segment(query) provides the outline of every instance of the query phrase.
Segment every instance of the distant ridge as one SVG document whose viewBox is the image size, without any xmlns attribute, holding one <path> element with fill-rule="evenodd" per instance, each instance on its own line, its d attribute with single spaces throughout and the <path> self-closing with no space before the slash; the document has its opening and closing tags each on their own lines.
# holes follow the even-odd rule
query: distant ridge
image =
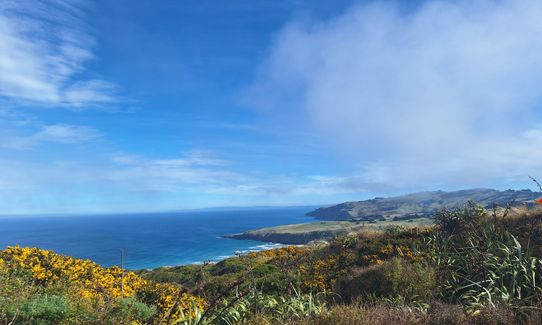
<svg viewBox="0 0 542 325">
<path fill-rule="evenodd" d="M 504 206 L 510 203 L 519 204 L 533 204 L 533 200 L 542 196 L 542 192 L 534 192 L 530 190 L 509 190 L 501 191 L 493 189 L 481 188 L 464 190 L 445 192 L 447 191 L 430 191 L 413 193 L 405 195 L 385 198 L 376 198 L 363 201 L 351 202 L 347 202 L 332 206 L 319 208 L 306 214 L 321 220 L 388 220 L 392 219 L 397 220 L 413 219 L 423 216 L 432 216 L 439 210 L 445 208 L 453 208 L 458 207 L 469 201 L 473 201 L 485 207 L 491 207 L 495 204 L 500 206 Z"/>
</svg>

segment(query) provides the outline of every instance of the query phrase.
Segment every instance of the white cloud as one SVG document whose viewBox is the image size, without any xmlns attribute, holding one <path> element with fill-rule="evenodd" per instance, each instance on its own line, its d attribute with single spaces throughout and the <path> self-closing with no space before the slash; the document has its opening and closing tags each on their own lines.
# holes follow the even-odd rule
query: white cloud
<svg viewBox="0 0 542 325">
<path fill-rule="evenodd" d="M 3 135 L 0 133 L 1 138 L 0 147 L 12 149 L 25 149 L 33 147 L 41 143 L 48 142 L 67 144 L 76 144 L 95 141 L 103 136 L 100 131 L 88 126 L 81 126 L 60 124 L 42 126 L 38 131 L 28 136 L 14 135 Z"/>
<path fill-rule="evenodd" d="M 38 132 L 32 136 L 33 141 L 39 141 L 37 142 L 46 141 L 64 143 L 75 143 L 88 142 L 96 139 L 101 137 L 101 133 L 95 129 L 91 127 L 86 126 L 82 126 L 66 125 L 59 124 L 57 125 L 51 125 L 45 126 Z"/>
<path fill-rule="evenodd" d="M 88 212 L 97 210 L 110 212 L 143 210 L 142 211 L 231 205 L 292 204 L 329 202 L 335 195 L 344 194 L 361 193 L 360 187 L 351 178 L 319 175 L 313 176 L 268 174 L 246 169 L 239 169 L 234 162 L 220 159 L 210 152 L 204 151 L 192 151 L 176 157 L 159 159 L 131 154 L 118 154 L 110 157 L 104 156 L 87 157 L 83 159 L 68 152 L 61 157 L 46 158 L 41 161 L 28 162 L 23 160 L 0 158 L 0 198 L 1 214 L 10 213 Z M 56 136 L 64 132 L 50 132 Z"/>
<path fill-rule="evenodd" d="M 296 21 L 286 27 L 277 36 L 269 56 L 260 69 L 257 80 L 249 90 L 249 98 L 255 106 L 266 108 L 276 115 L 285 115 L 298 121 L 307 121 L 311 128 L 329 139 L 359 167 L 357 178 L 368 186 L 425 186 L 459 184 L 474 185 L 497 179 L 539 172 L 542 167 L 540 112 L 542 97 L 539 86 L 542 82 L 542 2 L 532 0 L 506 1 L 429 1 L 408 12 L 384 1 L 354 7 L 339 17 L 328 21 Z"/>
<path fill-rule="evenodd" d="M 192 151 L 180 157 L 168 159 L 151 159 L 135 155 L 118 154 L 112 157 L 113 166 L 104 174 L 111 181 L 130 190 L 168 192 L 188 190 L 208 190 L 234 183 L 241 182 L 247 178 L 240 174 L 224 168 L 230 163 L 224 160 L 218 159 L 203 151 Z"/>
<path fill-rule="evenodd" d="M 0 96 L 14 101 L 38 104 L 77 107 L 115 102 L 115 85 L 104 80 L 93 79 L 87 80 L 79 80 L 85 63 L 94 57 L 92 50 L 94 40 L 84 19 L 83 1 L 38 1 L 3 1 L 0 5 Z"/>
</svg>

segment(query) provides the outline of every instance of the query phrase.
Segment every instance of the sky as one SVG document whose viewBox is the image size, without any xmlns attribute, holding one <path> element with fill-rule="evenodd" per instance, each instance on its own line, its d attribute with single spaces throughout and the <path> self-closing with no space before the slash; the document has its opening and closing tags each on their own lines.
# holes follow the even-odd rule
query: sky
<svg viewBox="0 0 542 325">
<path fill-rule="evenodd" d="M 417 191 L 479 187 L 535 189 L 527 175 L 542 178 L 542 43 L 542 3 L 533 0 L 501 1 L 420 1 L 288 0 L 280 1 L 227 0 L 207 1 L 95 0 L 0 1 L 0 214 L 97 213 L 159 211 L 225 206 L 321 205 Z"/>
</svg>

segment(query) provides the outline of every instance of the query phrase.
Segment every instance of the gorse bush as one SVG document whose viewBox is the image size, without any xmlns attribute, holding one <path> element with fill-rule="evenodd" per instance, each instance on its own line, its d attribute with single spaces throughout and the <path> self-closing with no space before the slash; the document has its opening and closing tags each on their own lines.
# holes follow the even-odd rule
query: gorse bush
<svg viewBox="0 0 542 325">
<path fill-rule="evenodd" d="M 115 323 L 127 321 L 148 322 L 158 322 L 164 319 L 171 321 L 179 318 L 189 310 L 194 304 L 203 309 L 206 304 L 204 300 L 196 296 L 181 291 L 178 286 L 146 280 L 133 272 L 124 271 L 118 267 L 104 268 L 88 260 L 82 260 L 35 248 L 9 247 L 0 252 L 0 320 L 8 324 L 15 323 L 55 324 L 70 323 Z"/>
<path fill-rule="evenodd" d="M 126 297 L 130 297 L 147 285 L 146 281 L 133 272 L 124 272 L 124 285 L 121 291 L 121 273 L 123 272 L 119 267 L 103 268 L 97 264 L 88 260 L 82 260 L 58 254 L 51 251 L 34 248 L 22 248 L 17 246 L 15 247 L 7 247 L 4 251 L 0 252 L 0 265 L 7 270 L 11 270 L 15 272 L 29 272 L 32 277 L 34 284 L 48 286 L 59 283 L 66 282 L 78 285 L 79 293 L 82 299 L 98 300 L 108 298 L 120 298 L 122 293 Z"/>
</svg>

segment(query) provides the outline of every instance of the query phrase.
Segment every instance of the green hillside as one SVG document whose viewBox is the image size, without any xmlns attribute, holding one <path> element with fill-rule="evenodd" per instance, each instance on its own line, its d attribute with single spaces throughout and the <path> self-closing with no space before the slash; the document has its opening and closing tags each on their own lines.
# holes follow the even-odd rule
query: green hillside
<svg viewBox="0 0 542 325">
<path fill-rule="evenodd" d="M 491 208 L 495 205 L 504 206 L 511 204 L 518 206 L 526 205 L 532 207 L 534 199 L 541 197 L 542 193 L 529 190 L 512 190 L 500 191 L 492 189 L 470 189 L 455 191 L 434 191 L 420 192 L 387 198 L 379 197 L 365 201 L 347 202 L 328 207 L 322 207 L 306 214 L 322 220 L 391 220 L 399 218 L 414 218 L 422 216 L 434 216 L 440 209 L 454 209 L 462 206 L 470 201 L 475 202 L 486 208 Z"/>
<path fill-rule="evenodd" d="M 393 227 L 399 226 L 409 228 L 433 225 L 434 219 L 423 217 L 416 218 L 401 220 L 372 220 L 367 222 L 354 220 L 344 221 L 325 221 L 308 223 L 285 225 L 267 228 L 263 228 L 238 234 L 226 235 L 225 238 L 271 242 L 296 245 L 309 243 L 313 241 L 330 240 L 338 236 L 345 236 L 351 233 L 365 232 L 379 230 L 384 230 Z"/>
</svg>

